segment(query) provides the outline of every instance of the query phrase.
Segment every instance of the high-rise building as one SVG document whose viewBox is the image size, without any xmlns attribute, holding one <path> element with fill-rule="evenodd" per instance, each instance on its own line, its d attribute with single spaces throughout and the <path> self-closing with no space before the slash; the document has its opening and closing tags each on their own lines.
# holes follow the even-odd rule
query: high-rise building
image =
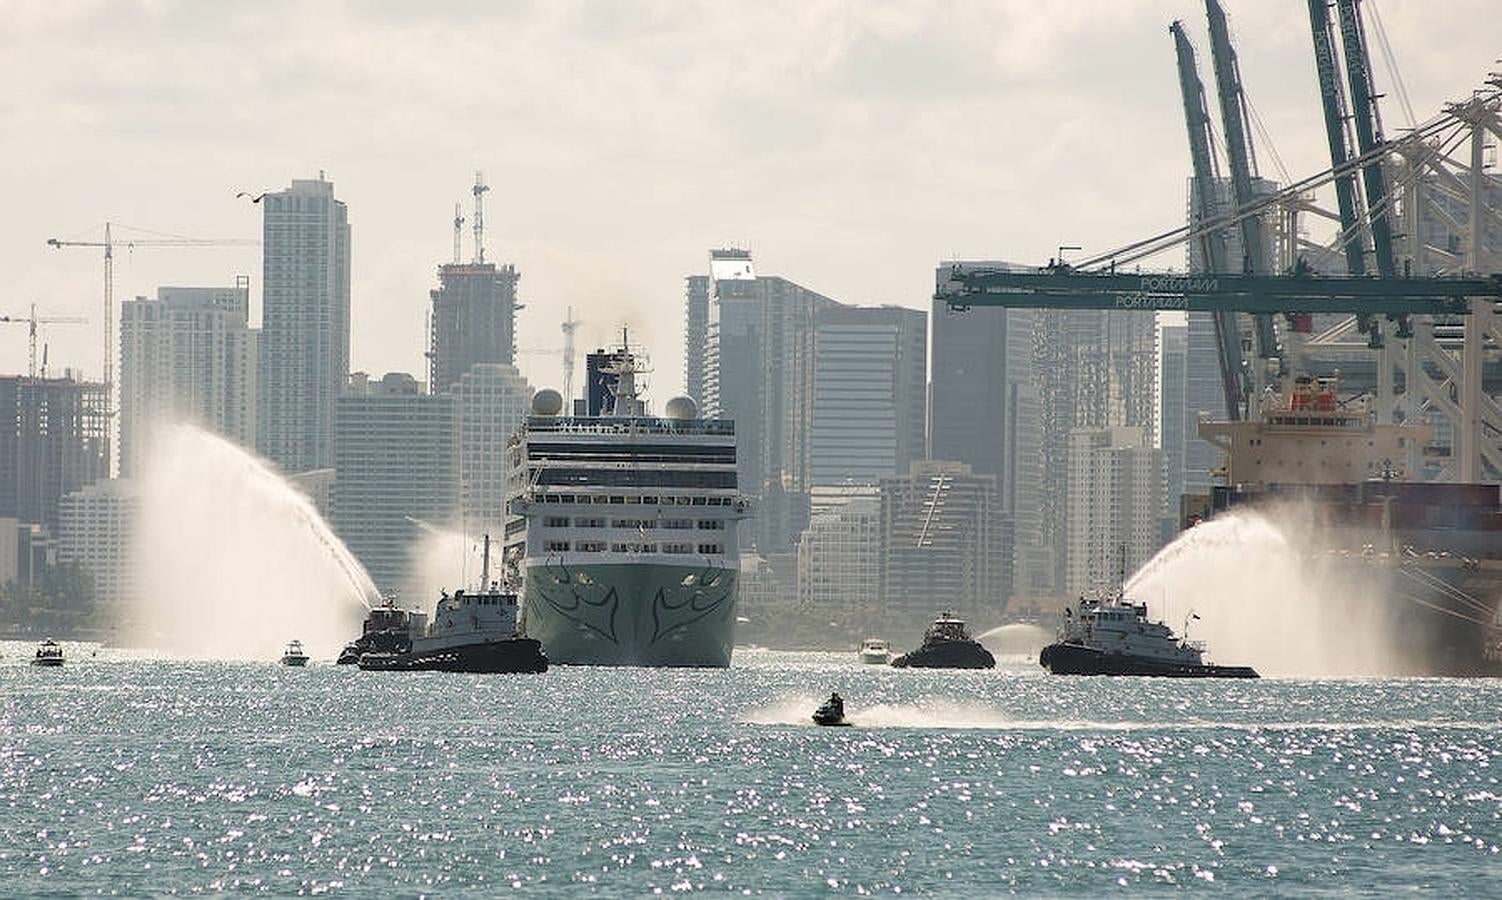
<svg viewBox="0 0 1502 900">
<path fill-rule="evenodd" d="M 1036 310 L 978 307 L 963 313 L 951 311 L 943 301 L 936 300 L 931 318 L 932 344 L 929 441 L 929 458 L 965 462 L 976 473 L 996 476 L 1001 504 L 1008 526 L 1012 593 L 1046 594 L 1053 588 L 1056 550 L 1046 537 L 1042 504 L 1044 499 L 1043 416 L 1039 373 L 1035 364 Z M 942 266 L 936 274 L 941 285 L 950 270 Z M 1006 263 L 987 263 L 1002 268 Z"/>
<path fill-rule="evenodd" d="M 788 552 L 793 537 L 806 523 L 810 468 L 810 432 L 812 415 L 815 325 L 818 312 L 838 305 L 835 301 L 781 277 L 757 275 L 749 250 L 730 248 L 711 251 L 706 339 L 702 352 L 704 414 L 734 420 L 738 428 L 738 481 L 748 493 L 777 497 L 773 504 L 787 513 L 768 515 L 769 507 L 760 507 L 753 542 L 763 552 Z M 687 304 L 693 303 L 686 287 Z"/>
<path fill-rule="evenodd" d="M 974 472 L 993 475 L 1006 482 L 1016 461 L 1008 458 L 1006 426 L 1010 416 L 1014 386 L 1034 384 L 1034 310 L 979 307 L 963 312 L 952 311 L 944 301 L 935 299 L 931 317 L 932 347 L 929 450 L 931 458 L 961 461 L 971 465 Z M 950 269 L 941 266 L 936 273 L 939 287 L 943 287 Z M 986 264 L 1007 269 L 1004 263 Z"/>
<path fill-rule="evenodd" d="M 684 381 L 686 393 L 703 407 L 706 401 L 705 391 L 710 295 L 710 278 L 705 275 L 690 275 L 685 280 Z"/>
<path fill-rule="evenodd" d="M 434 393 L 447 391 L 476 364 L 513 364 L 515 359 L 515 320 L 519 274 L 514 266 L 475 262 L 447 264 L 439 266 L 440 287 L 431 291 L 430 386 Z"/>
<path fill-rule="evenodd" d="M 106 388 L 102 384 L 78 381 L 68 372 L 62 378 L 0 377 L 0 517 L 17 519 L 22 523 L 42 524 L 56 534 L 60 499 L 65 495 L 108 477 L 110 460 Z"/>
<path fill-rule="evenodd" d="M 836 489 L 841 493 L 832 496 L 825 490 L 821 509 L 811 515 L 809 524 L 800 537 L 797 552 L 797 580 L 799 603 L 805 609 L 825 611 L 831 614 L 847 614 L 868 610 L 874 612 L 880 607 L 879 596 L 881 552 L 881 509 L 879 489 L 873 484 Z M 815 488 L 815 497 L 819 496 L 821 489 Z"/>
<path fill-rule="evenodd" d="M 974 473 L 968 464 L 949 461 L 917 461 L 905 475 L 880 480 L 882 565 L 879 593 L 886 611 L 924 622 L 941 608 L 954 608 L 968 614 L 999 615 L 1006 606 L 1007 562 L 1003 556 L 1004 524 L 1000 509 L 996 475 Z"/>
<path fill-rule="evenodd" d="M 758 283 L 749 251 L 730 248 L 710 251 L 709 299 L 705 343 L 694 351 L 701 355 L 704 386 L 701 408 L 706 416 L 736 421 L 738 441 L 738 482 L 747 493 L 758 494 L 762 487 L 761 416 L 761 396 L 765 389 L 761 366 L 761 310 L 757 301 Z"/>
<path fill-rule="evenodd" d="M 140 490 L 132 479 L 101 480 L 64 496 L 60 503 L 60 522 L 58 530 L 58 559 L 62 562 L 79 564 L 93 579 L 95 598 L 107 606 L 139 600 L 138 562 L 132 543 L 141 504 Z"/>
<path fill-rule="evenodd" d="M 875 484 L 880 478 L 906 472 L 913 461 L 924 458 L 927 379 L 927 322 L 925 312 L 894 306 L 872 307 L 831 306 L 816 314 L 812 418 L 810 434 L 810 480 L 814 485 L 836 485 L 848 482 Z"/>
<path fill-rule="evenodd" d="M 1070 522 L 1056 511 L 1067 510 L 1072 470 L 1068 463 L 1071 432 L 1080 428 L 1136 427 L 1149 434 L 1156 416 L 1158 370 L 1155 314 L 1151 312 L 1091 310 L 1038 310 L 1035 360 L 1040 386 L 1043 426 L 1043 466 L 1041 509 L 1056 512 L 1042 517 L 1043 547 L 1067 548 Z M 1066 553 L 1055 553 L 1052 586 L 1067 585 Z"/>
<path fill-rule="evenodd" d="M 256 441 L 257 331 L 248 327 L 249 281 L 242 276 L 234 287 L 160 287 L 155 300 L 140 297 L 122 304 L 121 327 L 120 461 L 122 473 L 130 474 L 138 468 L 152 426 L 182 421 L 208 429 L 252 449 Z"/>
<path fill-rule="evenodd" d="M 457 419 L 459 503 L 463 530 L 468 534 L 493 533 L 499 538 L 505 519 L 509 467 L 507 457 L 508 447 L 529 412 L 533 389 L 513 365 L 481 364 L 470 368 L 452 388 Z"/>
<path fill-rule="evenodd" d="M 1163 540 L 1170 540 L 1181 526 L 1179 519 L 1180 502 L 1185 489 L 1185 454 L 1187 430 L 1186 415 L 1186 381 L 1188 357 L 1188 325 L 1180 320 L 1170 321 L 1159 318 L 1159 363 L 1160 367 L 1158 417 L 1154 431 L 1155 443 L 1163 452 L 1165 471 L 1164 519 Z"/>
<path fill-rule="evenodd" d="M 1148 431 L 1138 427 L 1076 428 L 1069 435 L 1068 460 L 1069 471 L 1067 505 L 1067 591 L 1073 596 L 1113 591 L 1161 547 L 1160 521 L 1163 507 L 1163 453 L 1152 446 Z"/>
<path fill-rule="evenodd" d="M 263 318 L 259 349 L 258 445 L 261 453 L 287 472 L 299 472 L 333 465 L 335 401 L 344 388 L 349 368 L 350 314 L 350 228 L 345 204 L 334 197 L 333 185 L 320 175 L 317 180 L 294 180 L 288 189 L 263 196 Z"/>
<path fill-rule="evenodd" d="M 450 394 L 431 395 L 408 373 L 390 373 L 374 383 L 356 372 L 345 395 L 336 403 L 335 473 L 332 526 L 383 592 L 404 587 L 411 571 L 412 557 L 425 524 L 441 527 L 453 517 L 458 501 L 455 397 Z"/>
</svg>

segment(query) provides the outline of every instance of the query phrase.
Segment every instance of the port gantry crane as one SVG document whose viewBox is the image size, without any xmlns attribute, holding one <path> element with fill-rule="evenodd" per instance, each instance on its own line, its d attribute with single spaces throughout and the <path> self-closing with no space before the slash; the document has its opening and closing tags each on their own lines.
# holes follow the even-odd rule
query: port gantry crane
<svg viewBox="0 0 1502 900">
<path fill-rule="evenodd" d="M 24 317 L 0 315 L 0 323 L 28 324 L 29 328 L 28 335 L 29 348 L 28 363 L 28 377 L 34 378 L 38 376 L 37 353 L 38 324 L 86 324 L 88 319 L 80 317 L 38 317 L 36 310 L 36 305 L 31 303 L 29 316 Z M 45 361 L 42 367 L 42 373 L 45 377 Z"/>
<path fill-rule="evenodd" d="M 1501 250 L 1484 243 L 1485 231 L 1502 225 L 1501 184 L 1485 172 L 1484 148 L 1502 138 L 1502 77 L 1493 74 L 1486 86 L 1392 142 L 1382 139 L 1357 0 L 1335 0 L 1353 101 L 1357 151 L 1351 154 L 1327 0 L 1308 0 L 1332 167 L 1274 192 L 1235 202 L 1232 211 L 1216 215 L 1205 185 L 1215 180 L 1209 120 L 1189 43 L 1179 22 L 1173 28 L 1199 202 L 1191 209 L 1191 223 L 1069 265 L 1058 259 L 1035 269 L 955 262 L 940 278 L 935 297 L 957 312 L 977 306 L 1024 308 L 1206 311 L 1215 315 L 1226 407 L 1233 419 L 1244 413 L 1251 395 L 1234 320 L 1235 314 L 1347 313 L 1379 356 L 1376 409 L 1381 421 L 1393 421 L 1394 367 L 1403 375 L 1405 420 L 1433 414 L 1449 420 L 1457 442 L 1439 477 L 1477 482 L 1485 469 L 1502 473 L 1502 405 L 1482 391 L 1482 355 L 1502 345 L 1496 307 L 1502 292 Z M 1225 233 L 1276 208 L 1299 207 L 1312 190 L 1334 182 L 1340 210 L 1336 253 L 1344 252 L 1346 274 L 1317 274 L 1303 260 L 1283 275 L 1233 270 L 1226 258 Z M 1211 271 L 1185 274 L 1122 271 L 1123 267 L 1188 242 L 1197 243 Z M 1419 223 L 1424 216 L 1452 225 L 1459 234 L 1448 248 L 1428 246 Z M 1441 346 L 1434 323 L 1464 322 L 1464 343 Z M 1408 249 L 1400 270 L 1390 219 L 1401 210 Z M 1392 353 L 1383 339 L 1380 315 L 1392 320 L 1402 349 Z M 1218 0 L 1206 0 L 1214 31 Z M 1457 149 L 1469 144 L 1469 160 L 1457 159 Z M 1376 259 L 1376 273 L 1368 273 L 1366 253 Z M 1424 316 L 1412 329 L 1408 316 Z M 1357 177 L 1366 194 L 1363 210 Z M 1270 345 L 1259 337 L 1259 354 Z M 1399 175 L 1389 183 L 1389 167 Z"/>
<path fill-rule="evenodd" d="M 1225 149 L 1231 176 L 1232 200 L 1235 208 L 1245 208 L 1254 201 L 1253 184 L 1255 156 L 1249 134 L 1250 116 L 1235 51 L 1230 41 L 1228 24 L 1219 0 L 1205 0 L 1212 46 L 1212 57 L 1222 118 Z M 1247 274 L 1268 275 L 1262 215 L 1254 213 L 1239 220 L 1242 256 L 1237 269 L 1222 269 L 1217 271 L 1241 271 Z M 1254 331 L 1258 353 L 1263 360 L 1281 357 L 1271 314 L 1257 312 L 1254 316 Z M 1216 196 L 1215 185 L 1199 180 L 1197 171 L 1196 178 L 1202 196 Z"/>
<path fill-rule="evenodd" d="M 1198 75 L 1194 52 L 1180 21 L 1176 21 L 1169 27 L 1175 42 L 1179 76 L 1191 154 L 1195 199 L 1190 213 L 1198 223 L 1215 218 L 1215 186 L 1219 179 L 1212 147 L 1211 123 L 1205 102 L 1203 87 Z M 1239 417 L 1240 408 L 1251 391 L 1244 380 L 1245 370 L 1242 363 L 1240 338 L 1234 310 L 1220 309 L 1212 313 L 1226 413 L 1233 420 Z M 1199 239 L 1201 256 L 1210 272 L 1229 272 L 1225 234 L 1220 228 L 1204 232 Z"/>
</svg>

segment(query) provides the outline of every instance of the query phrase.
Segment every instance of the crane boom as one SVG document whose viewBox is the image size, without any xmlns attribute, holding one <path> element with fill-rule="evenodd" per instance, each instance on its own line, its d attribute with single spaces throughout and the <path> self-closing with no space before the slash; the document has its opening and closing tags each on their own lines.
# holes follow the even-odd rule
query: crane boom
<svg viewBox="0 0 1502 900">
<path fill-rule="evenodd" d="M 79 317 L 39 317 L 36 312 L 36 305 L 31 303 L 29 315 L 25 318 L 0 314 L 0 323 L 28 324 L 28 335 L 29 348 L 28 367 L 28 377 L 34 378 L 38 375 L 37 360 L 38 324 L 83 324 L 89 320 Z M 44 362 L 42 371 L 46 371 Z"/>
<path fill-rule="evenodd" d="M 114 335 L 113 270 L 114 249 L 121 246 L 129 250 L 138 247 L 195 247 L 260 246 L 260 240 L 234 239 L 153 238 L 114 240 L 113 223 L 105 221 L 102 241 L 69 240 L 56 238 L 47 238 L 46 245 L 59 250 L 65 248 L 99 248 L 103 250 L 104 270 L 103 300 L 104 304 L 103 355 L 103 377 L 106 421 L 112 416 Z"/>
<path fill-rule="evenodd" d="M 1315 61 L 1321 96 L 1332 169 L 1341 170 L 1352 157 L 1345 125 L 1348 115 L 1345 98 L 1340 82 L 1336 49 L 1329 16 L 1328 0 L 1308 0 Z M 1354 171 L 1346 170 L 1334 182 L 1343 234 L 1353 234 L 1359 222 L 1358 199 Z M 1345 241 L 1343 249 L 1349 275 L 1366 274 L 1365 245 L 1355 238 Z"/>
<path fill-rule="evenodd" d="M 1360 19 L 1358 0 L 1336 0 L 1349 85 L 1358 149 L 1364 156 L 1383 149 L 1383 141 L 1364 34 Z M 1391 231 L 1387 209 L 1391 205 L 1381 159 L 1377 156 L 1362 166 L 1361 170 L 1378 274 L 1385 278 L 1395 277 L 1396 273 Z"/>
<path fill-rule="evenodd" d="M 1338 57 L 1330 20 L 1328 0 L 1308 0 L 1313 48 L 1332 169 L 1343 169 L 1351 158 L 1351 150 L 1345 124 L 1348 118 L 1346 99 L 1340 82 Z M 1365 244 L 1360 233 L 1360 216 L 1355 171 L 1346 171 L 1334 180 L 1347 274 L 1362 275 L 1366 272 Z M 1357 315 L 1358 330 L 1369 336 L 1369 343 L 1373 348 L 1381 346 L 1382 334 L 1366 313 Z"/>
<path fill-rule="evenodd" d="M 1251 149 L 1246 124 L 1245 98 L 1236 55 L 1230 40 L 1227 20 L 1219 0 L 1206 0 L 1213 61 L 1235 208 L 1244 208 L 1253 202 Z M 1243 258 L 1241 271 L 1247 274 L 1266 274 L 1268 270 L 1262 216 L 1253 214 L 1240 221 Z M 1259 356 L 1266 359 L 1279 356 L 1271 315 L 1262 314 L 1255 318 L 1255 331 Z"/>
<path fill-rule="evenodd" d="M 1179 20 L 1169 26 L 1175 42 L 1178 70 L 1189 142 L 1197 203 L 1191 208 L 1191 217 L 1195 225 L 1201 225 L 1215 217 L 1214 201 L 1216 177 L 1211 139 L 1211 123 L 1195 58 L 1195 52 Z M 1236 316 L 1233 311 L 1220 310 L 1212 313 L 1226 413 L 1231 421 L 1239 420 L 1241 409 L 1249 393 L 1244 375 Z M 1202 231 L 1199 239 L 1205 267 L 1212 272 L 1228 272 L 1225 233 L 1219 229 Z"/>
<path fill-rule="evenodd" d="M 1457 277 L 1437 276 L 1395 278 L 1295 275 L 1259 275 L 1086 272 L 1062 265 L 1022 270 L 956 263 L 934 296 L 958 311 L 977 305 L 1018 308 L 1203 310 L 1229 309 L 1249 313 L 1312 312 L 1352 313 L 1361 310 L 1379 313 L 1422 313 L 1440 315 L 1466 315 L 1473 297 L 1502 297 L 1502 275 Z"/>
</svg>

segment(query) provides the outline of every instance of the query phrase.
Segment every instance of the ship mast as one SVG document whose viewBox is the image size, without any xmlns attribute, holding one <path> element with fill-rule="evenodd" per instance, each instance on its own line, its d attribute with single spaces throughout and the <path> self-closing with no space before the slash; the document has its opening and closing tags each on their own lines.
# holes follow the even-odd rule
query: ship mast
<svg viewBox="0 0 1502 900">
<path fill-rule="evenodd" d="M 483 538 L 482 563 L 482 572 L 480 590 L 483 592 L 489 589 L 489 576 L 490 537 L 487 532 Z"/>
</svg>

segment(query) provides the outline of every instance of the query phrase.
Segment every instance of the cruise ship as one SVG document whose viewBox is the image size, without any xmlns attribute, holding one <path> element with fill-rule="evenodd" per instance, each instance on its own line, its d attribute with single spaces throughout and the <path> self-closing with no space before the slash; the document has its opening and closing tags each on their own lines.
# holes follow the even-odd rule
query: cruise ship
<svg viewBox="0 0 1502 900">
<path fill-rule="evenodd" d="M 727 667 L 731 660 L 738 588 L 739 524 L 749 513 L 749 501 L 737 491 L 735 427 L 731 421 L 699 418 L 695 401 L 683 396 L 670 400 L 662 417 L 650 415 L 638 392 L 639 361 L 625 345 L 617 351 L 591 353 L 586 397 L 566 416 L 558 391 L 539 390 L 523 429 L 512 444 L 505 560 L 522 577 L 524 634 L 541 641 L 550 661 L 562 664 L 648 666 Z"/>
</svg>

